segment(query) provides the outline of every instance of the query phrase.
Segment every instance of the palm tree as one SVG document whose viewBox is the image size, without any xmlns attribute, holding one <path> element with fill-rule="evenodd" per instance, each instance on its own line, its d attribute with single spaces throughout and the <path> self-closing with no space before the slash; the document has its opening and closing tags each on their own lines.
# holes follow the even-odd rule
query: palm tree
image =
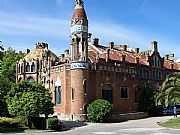
<svg viewBox="0 0 180 135">
<path fill-rule="evenodd" d="M 157 103 L 160 103 L 166 106 L 171 103 L 172 104 L 180 103 L 180 72 L 176 72 L 174 73 L 173 73 L 168 76 L 167 77 L 165 81 L 163 82 L 162 87 L 160 94 L 159 94 L 157 99 Z"/>
<path fill-rule="evenodd" d="M 0 46 L 0 48 L 3 52 L 4 50 L 3 45 L 1 45 Z M 0 44 L 2 43 L 2 41 L 0 41 Z"/>
</svg>

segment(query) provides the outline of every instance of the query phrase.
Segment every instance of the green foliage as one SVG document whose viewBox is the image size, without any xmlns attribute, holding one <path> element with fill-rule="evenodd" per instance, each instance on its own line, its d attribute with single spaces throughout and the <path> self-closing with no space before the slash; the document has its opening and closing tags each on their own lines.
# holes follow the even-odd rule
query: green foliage
<svg viewBox="0 0 180 135">
<path fill-rule="evenodd" d="M 88 120 L 92 122 L 102 122 L 108 119 L 110 115 L 112 110 L 112 106 L 110 102 L 102 99 L 97 99 L 99 100 L 96 100 L 89 105 L 87 109 L 88 115 Z"/>
<path fill-rule="evenodd" d="M 175 128 L 180 129 L 180 118 L 175 118 L 177 119 L 172 119 L 168 121 L 161 123 L 159 124 L 162 126 L 170 128 Z"/>
<path fill-rule="evenodd" d="M 16 65 L 17 59 L 18 61 L 21 57 L 22 59 L 22 55 L 19 54 L 15 52 L 16 51 L 11 48 L 7 48 L 9 49 L 5 51 L 1 62 L 1 67 L 2 69 L 1 74 L 3 78 L 7 78 L 10 82 L 14 82 L 15 84 L 16 72 Z"/>
<path fill-rule="evenodd" d="M 53 113 L 53 109 L 52 98 L 51 93 L 41 84 L 35 83 L 31 83 L 27 81 L 22 81 L 19 83 L 14 85 L 10 91 L 7 96 L 8 97 L 6 101 L 7 101 L 9 113 L 15 116 L 24 116 L 28 118 L 28 121 L 29 127 L 32 126 L 32 121 L 30 120 L 34 117 L 39 117 L 39 114 L 45 114 L 46 118 L 48 115 Z"/>
<path fill-rule="evenodd" d="M 47 129 L 46 128 L 46 119 L 43 117 L 33 117 L 32 120 L 33 128 L 43 130 Z"/>
<path fill-rule="evenodd" d="M 5 100 L 5 96 L 6 96 L 8 91 L 10 91 L 12 83 L 15 83 L 15 79 L 16 77 L 15 73 L 16 67 L 16 61 L 20 59 L 22 56 L 17 53 L 11 48 L 9 48 L 9 49 L 5 51 L 2 48 L 2 52 L 0 47 L 0 116 L 6 116 L 8 115 L 7 106 Z"/>
<path fill-rule="evenodd" d="M 142 111 L 146 111 L 151 109 L 155 107 L 155 103 L 156 99 L 155 101 L 157 93 L 157 89 L 156 89 L 153 87 L 149 86 L 147 87 L 142 88 L 139 102 L 139 109 Z"/>
<path fill-rule="evenodd" d="M 58 126 L 58 118 L 52 117 L 54 118 L 48 118 L 46 121 L 47 125 L 47 129 L 52 130 L 56 130 Z"/>
<path fill-rule="evenodd" d="M 0 62 L 2 60 L 3 54 L 4 49 L 2 43 L 1 45 L 2 41 L 0 41 Z"/>
<path fill-rule="evenodd" d="M 16 119 L 12 118 L 9 118 L 4 117 L 0 118 L 0 127 L 7 128 L 14 128 L 19 127 L 19 123 Z"/>
<path fill-rule="evenodd" d="M 7 93 L 11 88 L 11 84 L 7 78 L 2 78 L 4 77 L 0 76 L 0 116 L 7 116 L 8 115 L 8 111 L 5 97 L 7 94 Z"/>
<path fill-rule="evenodd" d="M 165 106 L 168 106 L 168 104 L 180 104 L 180 95 L 179 97 L 180 93 L 180 72 L 175 72 L 177 73 L 170 74 L 163 83 L 161 91 L 159 95 L 158 96 L 157 101 L 160 105 L 161 104 Z"/>
</svg>

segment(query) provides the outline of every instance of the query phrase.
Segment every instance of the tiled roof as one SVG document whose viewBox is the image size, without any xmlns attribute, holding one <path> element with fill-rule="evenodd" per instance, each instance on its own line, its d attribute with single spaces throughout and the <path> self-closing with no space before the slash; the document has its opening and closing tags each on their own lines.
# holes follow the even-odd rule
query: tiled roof
<svg viewBox="0 0 180 135">
<path fill-rule="evenodd" d="M 25 55 L 24 59 L 27 61 L 30 60 L 31 61 L 33 59 L 37 59 L 42 60 L 43 53 L 45 52 L 45 48 L 36 48 L 36 49 Z M 49 51 L 52 59 L 56 59 L 57 57 L 54 53 L 49 50 L 46 51 Z"/>
<path fill-rule="evenodd" d="M 151 54 L 151 50 L 145 51 L 146 52 L 141 52 L 137 54 L 133 52 L 131 52 L 115 49 L 109 49 L 109 59 L 112 60 L 121 61 L 122 54 L 126 56 L 125 60 L 128 62 L 132 63 L 136 63 L 135 62 L 136 57 L 139 57 L 139 63 L 143 65 L 147 65 L 148 67 L 149 63 L 148 60 L 148 56 L 152 55 Z M 89 57 L 93 62 L 96 58 L 98 53 L 99 57 L 100 58 L 105 59 L 106 57 L 108 47 L 102 46 L 95 46 L 90 43 L 89 44 Z M 176 70 L 180 70 L 180 65 L 179 65 L 173 61 L 165 61 L 164 63 L 164 67 L 168 69 L 171 69 L 171 64 L 175 65 L 172 67 Z"/>
</svg>

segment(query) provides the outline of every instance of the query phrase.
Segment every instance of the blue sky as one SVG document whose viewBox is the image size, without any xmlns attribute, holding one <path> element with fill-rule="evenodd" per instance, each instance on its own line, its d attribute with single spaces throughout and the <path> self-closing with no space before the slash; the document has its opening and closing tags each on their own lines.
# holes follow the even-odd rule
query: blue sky
<svg viewBox="0 0 180 135">
<path fill-rule="evenodd" d="M 100 44 L 107 45 L 110 41 L 114 41 L 116 45 L 123 44 L 127 44 L 133 47 L 139 47 L 142 51 L 151 49 L 151 41 L 155 40 L 158 41 L 160 51 L 162 56 L 169 53 L 175 53 L 175 58 L 180 58 L 180 18 L 179 16 L 180 10 L 179 6 L 180 2 L 179 0 L 110 0 L 84 0 L 85 6 L 89 21 L 89 32 L 93 33 L 92 37 L 98 37 L 100 40 Z M 74 7 L 74 0 L 1 0 L 0 9 L 0 40 L 2 40 L 5 47 L 12 47 L 18 51 L 21 50 L 25 51 L 26 48 L 33 49 L 36 42 L 45 42 L 49 43 L 49 48 L 59 56 L 66 49 L 70 49 L 70 43 L 69 39 L 70 31 L 70 21 Z"/>
</svg>

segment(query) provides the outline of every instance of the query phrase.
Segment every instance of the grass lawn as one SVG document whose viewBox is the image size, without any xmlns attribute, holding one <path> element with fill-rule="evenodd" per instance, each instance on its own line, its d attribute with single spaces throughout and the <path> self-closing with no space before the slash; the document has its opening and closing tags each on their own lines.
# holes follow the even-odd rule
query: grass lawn
<svg viewBox="0 0 180 135">
<path fill-rule="evenodd" d="M 180 129 L 180 118 L 175 118 L 177 119 L 172 119 L 166 122 L 160 123 L 161 126 L 171 128 L 175 128 Z"/>
</svg>

